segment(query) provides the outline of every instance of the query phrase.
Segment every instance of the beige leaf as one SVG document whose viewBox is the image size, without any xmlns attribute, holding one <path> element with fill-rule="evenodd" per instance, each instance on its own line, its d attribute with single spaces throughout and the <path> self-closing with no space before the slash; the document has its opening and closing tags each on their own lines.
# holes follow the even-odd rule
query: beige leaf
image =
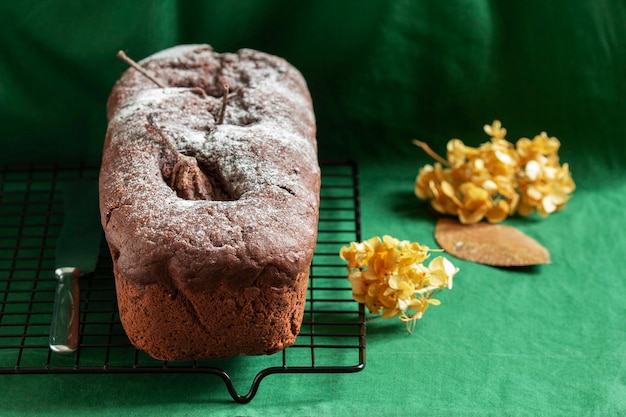
<svg viewBox="0 0 626 417">
<path fill-rule="evenodd" d="M 437 223 L 434 235 L 437 242 L 446 252 L 458 258 L 492 266 L 509 267 L 527 266 L 550 263 L 550 253 L 546 248 L 530 237 L 513 227 L 504 225 L 481 222 L 476 224 L 464 225 L 453 219 L 447 218 L 440 218 Z"/>
</svg>

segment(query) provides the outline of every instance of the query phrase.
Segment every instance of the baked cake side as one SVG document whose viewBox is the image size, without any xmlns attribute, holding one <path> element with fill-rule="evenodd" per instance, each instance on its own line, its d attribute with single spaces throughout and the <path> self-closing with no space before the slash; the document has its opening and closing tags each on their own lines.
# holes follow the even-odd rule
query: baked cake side
<svg viewBox="0 0 626 417">
<path fill-rule="evenodd" d="M 320 175 L 315 137 L 315 122 L 311 98 L 302 75 L 283 59 L 252 50 L 241 50 L 233 54 L 217 54 L 207 45 L 184 45 L 162 51 L 139 63 L 167 86 L 162 89 L 132 68 L 125 72 L 112 90 L 107 107 L 109 121 L 100 176 L 100 215 L 113 260 L 121 321 L 132 343 L 157 358 L 167 360 L 271 353 L 293 344 L 300 327 L 306 296 L 308 272 L 315 246 L 319 208 Z"/>
</svg>

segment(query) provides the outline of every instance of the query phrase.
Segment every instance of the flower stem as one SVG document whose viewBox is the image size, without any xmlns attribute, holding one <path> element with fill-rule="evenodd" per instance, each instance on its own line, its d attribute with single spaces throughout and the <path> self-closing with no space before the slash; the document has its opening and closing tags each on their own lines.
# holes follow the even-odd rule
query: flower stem
<svg viewBox="0 0 626 417">
<path fill-rule="evenodd" d="M 439 162 L 443 165 L 446 166 L 450 166 L 449 162 L 440 156 L 431 149 L 428 144 L 425 143 L 418 140 L 413 140 L 413 144 L 414 144 L 419 147 L 426 153 L 434 159 Z"/>
</svg>

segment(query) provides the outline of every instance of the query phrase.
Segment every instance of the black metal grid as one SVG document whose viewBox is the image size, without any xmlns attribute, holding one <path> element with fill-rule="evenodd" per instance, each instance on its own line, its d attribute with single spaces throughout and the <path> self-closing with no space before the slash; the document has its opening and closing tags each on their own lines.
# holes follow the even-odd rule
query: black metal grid
<svg viewBox="0 0 626 417">
<path fill-rule="evenodd" d="M 103 239 L 97 268 L 94 273 L 81 279 L 80 330 L 79 348 L 74 354 L 64 355 L 51 352 L 48 347 L 48 336 L 56 281 L 53 273 L 56 238 L 63 223 L 63 203 L 59 183 L 76 178 L 95 178 L 98 174 L 98 168 L 57 166 L 8 168 L 0 169 L 0 374 L 121 373 L 201 373 L 217 375 L 223 380 L 232 398 L 239 403 L 249 402 L 255 395 L 263 378 L 276 373 L 347 373 L 360 371 L 365 366 L 365 315 L 363 306 L 352 301 L 350 286 L 345 277 L 345 265 L 338 257 L 339 248 L 352 240 L 361 240 L 357 166 L 348 162 L 327 162 L 322 164 L 322 182 L 319 233 L 315 255 L 312 263 L 305 314 L 301 332 L 293 346 L 273 355 L 197 361 L 158 361 L 135 349 L 128 340 L 119 321 L 116 302 L 111 259 Z M 245 395 L 239 394 L 235 385 L 253 380 Z"/>
</svg>

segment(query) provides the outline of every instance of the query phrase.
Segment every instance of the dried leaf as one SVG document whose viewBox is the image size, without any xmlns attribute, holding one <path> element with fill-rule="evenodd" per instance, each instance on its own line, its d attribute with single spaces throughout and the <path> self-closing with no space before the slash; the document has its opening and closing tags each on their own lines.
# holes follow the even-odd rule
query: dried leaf
<svg viewBox="0 0 626 417">
<path fill-rule="evenodd" d="M 440 218 L 437 223 L 434 235 L 437 242 L 446 252 L 458 258 L 492 266 L 509 267 L 527 266 L 550 263 L 550 253 L 546 248 L 530 237 L 513 227 L 504 225 L 481 222 L 476 224 L 464 225 L 454 219 L 446 218 Z"/>
</svg>

